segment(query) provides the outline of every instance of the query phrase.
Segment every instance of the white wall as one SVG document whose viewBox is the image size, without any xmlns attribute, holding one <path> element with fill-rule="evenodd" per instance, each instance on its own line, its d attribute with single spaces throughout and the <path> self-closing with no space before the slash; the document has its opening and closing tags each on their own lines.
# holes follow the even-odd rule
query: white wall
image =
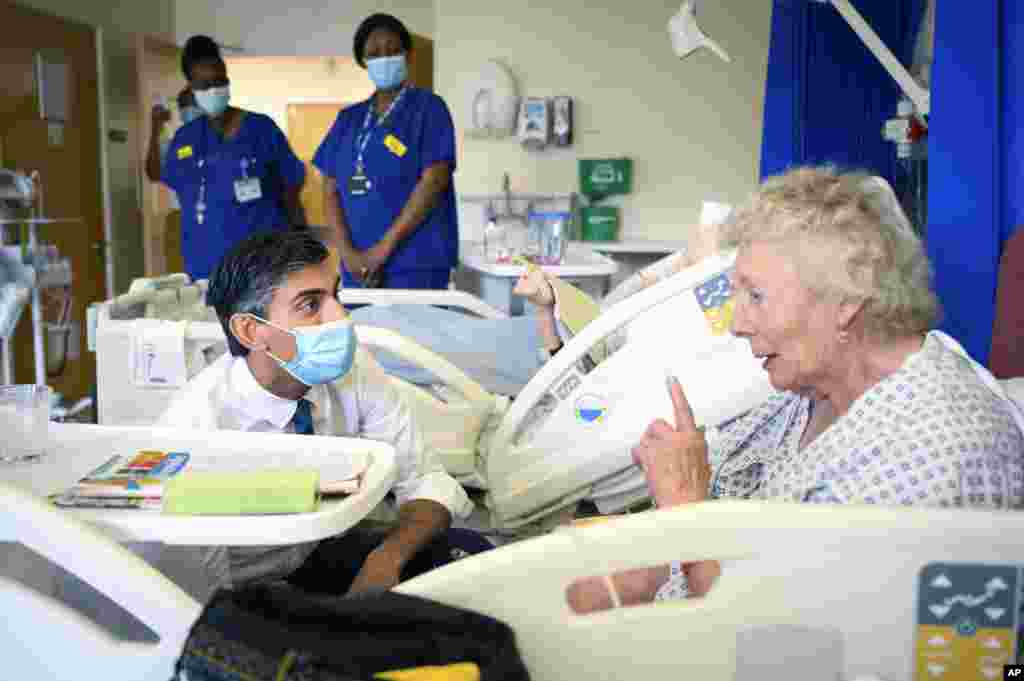
<svg viewBox="0 0 1024 681">
<path fill-rule="evenodd" d="M 432 0 L 359 0 L 347 2 L 340 0 L 293 0 L 289 2 L 274 0 L 176 0 L 175 21 L 178 43 L 183 44 L 191 34 L 201 33 L 210 35 L 223 44 L 244 48 L 248 54 L 285 56 L 292 55 L 318 56 L 329 55 L 351 55 L 351 45 L 356 27 L 366 17 L 376 12 L 389 12 L 402 20 L 410 31 L 431 38 L 435 28 L 434 6 Z"/>
<path fill-rule="evenodd" d="M 697 221 L 702 199 L 739 203 L 755 188 L 758 177 L 764 85 L 769 41 L 771 3 L 766 0 L 726 0 L 700 3 L 700 25 L 730 53 L 733 62 L 727 64 L 705 50 L 682 61 L 673 55 L 666 23 L 679 8 L 680 0 L 641 0 L 632 2 L 581 0 L 498 2 L 494 0 L 436 0 L 435 87 L 452 108 L 457 128 L 465 123 L 473 77 L 485 60 L 495 57 L 507 65 L 518 80 L 521 94 L 538 96 L 569 95 L 575 98 L 576 144 L 567 150 L 527 152 L 514 141 L 468 139 L 460 135 L 457 189 L 462 195 L 500 191 L 503 172 L 510 172 L 513 190 L 559 193 L 578 190 L 577 159 L 628 156 L 634 160 L 634 192 L 623 200 L 623 238 L 686 239 L 687 226 Z M 461 210 L 463 234 L 471 239 L 477 232 L 481 211 Z"/>
<path fill-rule="evenodd" d="M 174 33 L 175 0 L 146 0 L 134 2 L 125 2 L 121 0 L 17 0 L 17 4 L 88 24 L 99 26 L 114 32 L 126 33 L 143 32 L 170 38 Z"/>
<path fill-rule="evenodd" d="M 289 103 L 353 103 L 367 98 L 373 93 L 373 87 L 364 70 L 349 57 L 243 57 L 226 58 L 232 85 L 232 104 L 241 108 L 266 114 L 273 118 L 282 131 L 288 132 L 287 108 Z"/>
</svg>

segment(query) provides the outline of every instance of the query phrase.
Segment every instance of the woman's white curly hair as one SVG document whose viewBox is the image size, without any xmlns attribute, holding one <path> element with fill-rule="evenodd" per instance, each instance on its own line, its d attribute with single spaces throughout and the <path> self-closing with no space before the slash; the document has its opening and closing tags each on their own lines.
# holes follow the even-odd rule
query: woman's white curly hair
<svg viewBox="0 0 1024 681">
<path fill-rule="evenodd" d="M 835 299 L 864 301 L 863 318 L 867 329 L 884 338 L 923 333 L 932 328 L 939 314 L 939 304 L 931 286 L 931 267 L 923 247 L 887 181 L 861 173 L 841 173 L 831 167 L 799 167 L 767 180 L 751 200 L 733 214 L 720 233 L 721 246 L 739 248 L 756 243 L 770 243 L 783 246 L 783 253 L 790 258 L 805 285 L 815 293 Z"/>
</svg>

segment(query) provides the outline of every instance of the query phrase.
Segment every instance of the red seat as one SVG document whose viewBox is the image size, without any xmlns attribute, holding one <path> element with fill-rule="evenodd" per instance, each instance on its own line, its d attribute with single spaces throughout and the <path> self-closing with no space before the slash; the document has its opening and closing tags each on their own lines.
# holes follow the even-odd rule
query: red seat
<svg viewBox="0 0 1024 681">
<path fill-rule="evenodd" d="M 1017 229 L 1013 235 L 1007 240 L 1000 261 L 996 305 L 989 365 L 990 371 L 999 379 L 1024 376 L 1024 229 Z"/>
</svg>

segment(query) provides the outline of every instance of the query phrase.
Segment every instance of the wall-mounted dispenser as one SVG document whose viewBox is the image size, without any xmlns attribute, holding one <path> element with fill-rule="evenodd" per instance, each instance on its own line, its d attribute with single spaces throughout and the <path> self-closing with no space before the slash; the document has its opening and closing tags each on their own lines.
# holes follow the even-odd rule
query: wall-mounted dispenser
<svg viewBox="0 0 1024 681">
<path fill-rule="evenodd" d="M 542 150 L 549 144 L 552 126 L 552 114 L 550 102 L 545 97 L 524 97 L 520 112 L 518 132 L 519 139 L 523 146 L 532 150 Z"/>
<path fill-rule="evenodd" d="M 507 68 L 497 61 L 491 60 L 485 63 L 476 79 L 470 82 L 468 92 L 464 95 L 467 108 L 465 119 L 465 132 L 467 136 L 482 138 L 498 138 L 510 136 L 515 133 L 519 106 L 518 88 L 515 80 Z"/>
<path fill-rule="evenodd" d="M 552 101 L 553 117 L 552 140 L 554 145 L 562 147 L 571 146 L 573 142 L 573 131 L 574 127 L 573 120 L 573 101 L 571 97 L 565 96 L 557 96 Z"/>
</svg>

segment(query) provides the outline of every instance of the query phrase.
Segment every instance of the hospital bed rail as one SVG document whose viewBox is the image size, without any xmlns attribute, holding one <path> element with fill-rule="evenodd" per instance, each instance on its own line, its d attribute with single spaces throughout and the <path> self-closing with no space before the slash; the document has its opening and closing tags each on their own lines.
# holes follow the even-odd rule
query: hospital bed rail
<svg viewBox="0 0 1024 681">
<path fill-rule="evenodd" d="M 1019 593 L 1024 565 L 1024 515 L 1020 512 L 741 501 L 713 501 L 613 518 L 600 524 L 569 528 L 459 561 L 399 585 L 395 590 L 490 615 L 511 625 L 533 681 L 624 681 L 647 678 L 749 681 L 768 679 L 803 681 L 875 678 L 887 681 L 920 681 L 947 678 L 998 679 L 1017 654 Z M 623 607 L 584 616 L 570 611 L 565 591 L 576 578 L 669 563 L 668 561 L 722 560 L 722 573 L 706 597 Z M 947 613 L 937 626 L 921 619 L 928 613 Z M 1004 590 L 986 604 L 987 583 Z M 951 600 L 963 607 L 944 608 Z"/>
<path fill-rule="evenodd" d="M 28 587 L 9 573 L 10 562 L 0 576 L 0 605 L 5 613 L 4 638 L 4 661 L 0 668 L 0 678 L 5 681 L 83 679 L 106 679 L 110 681 L 166 681 L 173 676 L 174 664 L 202 606 L 139 557 L 115 542 L 107 535 L 37 496 L 7 483 L 0 484 L 0 542 L 19 544 L 85 582 L 135 617 L 157 637 L 151 642 L 121 640 L 51 594 Z"/>
<path fill-rule="evenodd" d="M 715 328 L 698 300 L 698 289 L 719 285 L 734 262 L 735 252 L 712 256 L 608 308 L 576 334 L 538 372 L 515 398 L 490 441 L 485 474 L 488 484 L 488 502 L 497 528 L 517 529 L 588 497 L 612 511 L 648 497 L 647 485 L 639 468 L 634 464 L 629 450 L 656 417 L 674 421 L 673 409 L 664 380 L 675 375 L 683 385 L 698 425 L 715 427 L 764 401 L 773 391 L 766 373 L 745 340 L 732 336 L 719 320 Z M 595 346 L 628 327 L 629 340 L 594 367 L 587 366 Z"/>
<path fill-rule="evenodd" d="M 430 305 L 461 310 L 482 318 L 491 319 L 505 318 L 509 315 L 487 303 L 479 297 L 464 291 L 448 289 L 375 289 L 343 288 L 339 293 L 339 301 L 345 305 L 406 305 Z"/>
<path fill-rule="evenodd" d="M 339 291 L 339 301 L 344 305 L 430 305 L 463 311 L 477 317 L 488 319 L 507 318 L 506 314 L 477 297 L 467 292 L 449 289 L 426 290 L 410 289 L 368 289 L 346 288 Z M 88 347 L 94 352 L 99 309 L 104 306 L 108 306 L 108 318 L 118 318 L 141 306 L 151 306 L 176 295 L 178 304 L 182 303 L 183 292 L 191 289 L 195 291 L 194 299 L 204 300 L 209 280 L 191 281 L 186 273 L 175 273 L 159 277 L 133 280 L 129 291 L 110 300 L 90 306 L 87 327 Z"/>
<path fill-rule="evenodd" d="M 1016 609 L 984 611 L 1007 601 L 1018 607 L 1024 560 L 1024 515 L 1017 512 L 865 506 L 809 505 L 772 502 L 715 501 L 615 518 L 601 524 L 570 528 L 466 558 L 399 585 L 395 590 L 496 617 L 514 628 L 518 648 L 534 681 L 628 681 L 639 678 L 689 678 L 710 681 L 861 679 L 867 676 L 889 681 L 941 678 L 999 678 L 1003 664 L 1015 661 L 1018 623 Z M 7 573 L 0 577 L 0 607 L 18 616 L 6 618 L 4 658 L 0 680 L 102 678 L 112 681 L 166 681 L 201 606 L 166 578 L 104 534 L 41 498 L 0 482 L 0 541 L 19 543 L 87 583 L 138 618 L 160 638 L 155 642 L 123 642 L 49 593 L 39 592 Z M 723 573 L 705 598 L 624 607 L 588 615 L 573 614 L 566 603 L 566 589 L 575 579 L 679 560 L 720 559 Z M 920 617 L 933 604 L 946 614 L 941 626 L 923 624 Z M 955 602 L 948 611 L 934 596 Z"/>
</svg>

